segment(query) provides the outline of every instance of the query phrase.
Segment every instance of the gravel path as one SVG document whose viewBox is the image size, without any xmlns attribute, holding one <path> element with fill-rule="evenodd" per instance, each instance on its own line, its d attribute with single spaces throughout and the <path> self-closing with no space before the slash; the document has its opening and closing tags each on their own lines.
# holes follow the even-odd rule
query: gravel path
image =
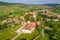
<svg viewBox="0 0 60 40">
<path fill-rule="evenodd" d="M 13 40 L 14 40 L 22 34 L 22 28 L 24 27 L 22 27 L 15 31 L 17 34 L 14 38 L 10 39 Z"/>
</svg>

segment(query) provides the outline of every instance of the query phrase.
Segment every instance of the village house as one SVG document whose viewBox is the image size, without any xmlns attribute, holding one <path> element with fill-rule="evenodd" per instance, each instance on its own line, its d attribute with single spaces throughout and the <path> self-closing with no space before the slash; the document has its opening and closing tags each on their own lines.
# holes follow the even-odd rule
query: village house
<svg viewBox="0 0 60 40">
<path fill-rule="evenodd" d="M 51 19 L 46 19 L 46 21 L 51 21 Z"/>
<path fill-rule="evenodd" d="M 8 17 L 7 22 L 12 22 L 13 20 L 13 18 L 9 18 Z"/>
<path fill-rule="evenodd" d="M 52 9 L 51 8 L 47 8 L 46 10 L 45 8 L 46 13 L 51 13 L 52 11 Z"/>
<path fill-rule="evenodd" d="M 12 22 L 13 20 L 13 18 L 9 18 L 2 20 L 2 23 Z"/>
<path fill-rule="evenodd" d="M 37 16 L 37 12 L 33 12 L 33 17 L 36 18 Z"/>
<path fill-rule="evenodd" d="M 37 11 L 43 13 L 43 9 L 40 9 Z"/>
<path fill-rule="evenodd" d="M 32 33 L 34 30 L 36 26 L 36 22 L 29 22 L 26 24 L 25 25 L 22 31 L 24 33 Z"/>
<path fill-rule="evenodd" d="M 30 11 L 26 14 L 32 14 L 32 12 Z"/>
<path fill-rule="evenodd" d="M 39 12 L 44 13 L 51 13 L 52 11 L 52 9 L 51 8 L 48 8 L 44 9 L 40 9 Z"/>
<path fill-rule="evenodd" d="M 37 25 L 40 25 L 40 21 L 37 21 Z"/>
<path fill-rule="evenodd" d="M 23 16 L 20 16 L 20 19 L 25 20 Z"/>
<path fill-rule="evenodd" d="M 6 20 L 2 20 L 2 23 L 6 23 L 8 21 Z"/>
<path fill-rule="evenodd" d="M 55 17 L 56 15 L 59 19 L 60 18 L 60 14 L 56 14 Z"/>
<path fill-rule="evenodd" d="M 59 21 L 59 19 L 53 19 L 53 21 Z"/>
<path fill-rule="evenodd" d="M 13 21 L 17 24 L 20 24 L 20 20 L 19 19 L 15 19 L 15 21 Z"/>
<path fill-rule="evenodd" d="M 47 15 L 49 17 L 54 16 L 51 14 L 46 14 L 48 13 L 44 14 Z"/>
</svg>

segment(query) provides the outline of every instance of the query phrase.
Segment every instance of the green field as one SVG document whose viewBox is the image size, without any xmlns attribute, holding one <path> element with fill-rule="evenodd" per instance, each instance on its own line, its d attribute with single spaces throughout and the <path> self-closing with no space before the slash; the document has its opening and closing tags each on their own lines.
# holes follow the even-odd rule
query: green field
<svg viewBox="0 0 60 40">
<path fill-rule="evenodd" d="M 26 34 L 26 33 L 21 34 L 16 40 L 32 40 L 35 39 L 37 36 L 39 36 L 36 40 L 60 40 L 60 17 L 59 18 L 53 14 L 60 14 L 60 6 L 56 6 L 56 7 L 48 6 L 46 5 L 46 6 L 37 6 L 37 5 L 31 5 L 30 4 L 28 5 L 28 4 L 13 4 L 13 3 L 9 4 L 7 3 L 7 4 L 5 3 L 0 4 L 0 40 L 10 40 L 18 34 L 15 31 L 21 27 L 21 25 L 23 25 L 23 24 L 21 24 L 23 21 L 22 19 L 20 19 L 20 16 L 23 16 L 25 20 L 28 20 L 28 21 L 39 21 L 40 22 L 40 25 L 37 26 L 37 28 L 34 30 L 34 32 L 31 33 L 31 34 L 29 34 L 28 33 Z M 52 9 L 51 14 L 53 15 L 50 17 L 50 16 L 47 16 L 50 15 L 50 14 L 47 13 L 42 14 L 43 12 L 39 12 L 39 10 L 45 10 L 45 9 L 49 8 L 49 9 Z M 20 23 L 19 24 L 14 22 L 13 20 L 12 22 L 7 22 L 7 23 L 4 23 L 4 22 L 2 23 L 3 20 L 7 20 L 8 21 L 7 19 L 9 19 L 9 21 L 14 19 L 18 19 Z M 24 15 L 32 12 L 32 13 L 38 11 L 37 13 L 39 15 L 36 17 L 36 19 L 33 19 L 33 16 L 29 14 L 29 15 Z M 44 37 L 42 37 L 42 29 L 44 29 Z M 58 19 L 59 21 L 55 22 L 55 21 L 52 21 L 53 19 Z M 51 19 L 51 21 L 47 21 L 47 19 Z M 11 26 L 12 24 L 15 25 L 14 27 Z M 13 17 L 8 17 L 12 15 Z M 48 15 L 45 15 L 45 14 L 48 14 Z M 49 28 L 47 29 L 47 27 Z M 45 29 L 47 30 L 45 31 Z M 9 25 L 7 26 L 7 25 Z M 10 19 L 9 18 L 10 18 Z M 29 20 L 28 20 L 29 19 Z M 16 21 L 16 20 L 15 20 Z M 38 34 L 38 35 L 37 34 Z M 39 36 L 40 35 L 40 36 Z"/>
</svg>

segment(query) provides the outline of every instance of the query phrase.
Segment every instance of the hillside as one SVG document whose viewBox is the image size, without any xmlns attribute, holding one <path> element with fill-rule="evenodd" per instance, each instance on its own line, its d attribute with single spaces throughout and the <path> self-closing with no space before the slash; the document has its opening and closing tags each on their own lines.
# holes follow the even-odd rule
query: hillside
<svg viewBox="0 0 60 40">
<path fill-rule="evenodd" d="M 41 9 L 48 8 L 57 8 L 55 7 L 60 8 L 60 5 L 59 7 L 60 4 L 27 4 L 17 3 L 11 3 L 1 2 L 0 0 L 0 16 L 2 14 L 6 14 L 4 13 L 8 14 L 12 12 L 12 13 L 17 12 L 24 12 L 29 11 L 33 10 L 31 11 L 35 10 L 39 10 L 41 7 Z"/>
<path fill-rule="evenodd" d="M 18 12 L 26 11 L 24 12 L 29 11 L 33 10 L 31 11 L 36 10 L 37 10 L 41 8 L 43 9 L 46 8 L 56 8 L 54 9 L 58 8 L 59 9 L 60 8 L 60 4 L 28 4 L 16 3 L 11 3 L 1 2 L 0 0 L 0 13 L 5 13 L 3 14 L 13 12 L 11 13 Z"/>
<path fill-rule="evenodd" d="M 60 33 L 59 35 L 60 31 L 60 14 L 59 16 L 60 12 L 60 4 L 36 4 L 38 5 L 34 4 L 28 4 L 16 3 L 12 3 L 0 2 L 0 40 L 9 40 L 13 39 L 14 40 L 14 39 L 19 40 L 60 40 Z"/>
</svg>

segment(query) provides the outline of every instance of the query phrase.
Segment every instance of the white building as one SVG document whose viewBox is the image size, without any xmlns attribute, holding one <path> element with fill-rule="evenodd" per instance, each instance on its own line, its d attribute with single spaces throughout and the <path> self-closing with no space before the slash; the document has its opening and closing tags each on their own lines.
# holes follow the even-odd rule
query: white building
<svg viewBox="0 0 60 40">
<path fill-rule="evenodd" d="M 23 29 L 22 32 L 25 33 L 32 33 L 34 30 L 36 26 L 36 22 L 31 22 L 27 24 L 26 24 Z"/>
</svg>

